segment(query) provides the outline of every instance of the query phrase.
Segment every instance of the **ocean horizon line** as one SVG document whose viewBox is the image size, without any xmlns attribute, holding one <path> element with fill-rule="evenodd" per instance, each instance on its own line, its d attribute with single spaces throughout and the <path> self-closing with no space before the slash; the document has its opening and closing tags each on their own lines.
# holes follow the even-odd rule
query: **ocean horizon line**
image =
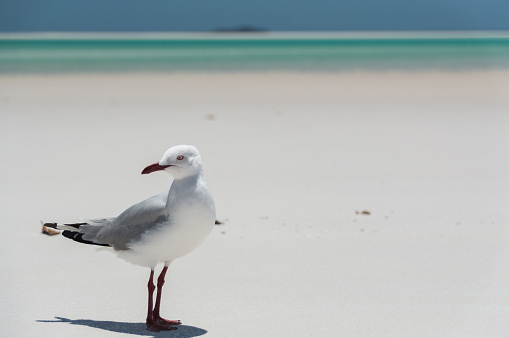
<svg viewBox="0 0 509 338">
<path fill-rule="evenodd" d="M 418 31 L 255 31 L 251 32 L 219 31 L 181 32 L 141 32 L 137 31 L 129 32 L 59 32 L 55 31 L 41 32 L 0 32 L 0 40 L 30 40 L 34 39 L 49 40 L 64 40 L 68 39 L 79 40 L 107 40 L 111 39 L 126 40 L 154 40 L 203 39 L 220 40 L 224 39 L 241 40 L 259 40 L 286 39 L 290 40 L 297 39 L 374 39 L 467 39 L 484 39 L 488 38 L 497 39 L 505 39 L 509 38 L 509 31 L 480 31 L 474 30 L 470 31 L 423 31 Z"/>
</svg>

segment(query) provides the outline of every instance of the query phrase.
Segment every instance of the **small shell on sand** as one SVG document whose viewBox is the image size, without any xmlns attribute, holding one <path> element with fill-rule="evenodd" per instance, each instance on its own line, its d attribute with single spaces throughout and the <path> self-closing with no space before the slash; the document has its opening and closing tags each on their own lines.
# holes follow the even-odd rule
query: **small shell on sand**
<svg viewBox="0 0 509 338">
<path fill-rule="evenodd" d="M 42 228 L 42 234 L 49 235 L 47 236 L 52 236 L 60 234 L 60 232 L 47 227 L 43 225 Z"/>
</svg>

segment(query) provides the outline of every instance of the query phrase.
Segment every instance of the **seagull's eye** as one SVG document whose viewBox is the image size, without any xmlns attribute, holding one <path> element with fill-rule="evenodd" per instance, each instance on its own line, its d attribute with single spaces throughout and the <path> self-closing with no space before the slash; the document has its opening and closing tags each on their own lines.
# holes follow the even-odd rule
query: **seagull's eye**
<svg viewBox="0 0 509 338">
<path fill-rule="evenodd" d="M 180 161 L 184 159 L 184 156 L 182 155 L 178 155 L 177 158 L 178 161 Z"/>
</svg>

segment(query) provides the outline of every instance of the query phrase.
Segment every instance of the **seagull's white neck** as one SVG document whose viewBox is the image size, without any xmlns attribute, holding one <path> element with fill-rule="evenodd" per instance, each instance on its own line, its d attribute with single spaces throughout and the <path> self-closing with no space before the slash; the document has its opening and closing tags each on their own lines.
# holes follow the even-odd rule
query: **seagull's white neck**
<svg viewBox="0 0 509 338">
<path fill-rule="evenodd" d="M 175 178 L 173 182 L 172 183 L 172 189 L 175 185 L 175 188 L 180 190 L 183 189 L 191 189 L 197 185 L 198 181 L 200 181 L 201 178 L 202 180 L 202 175 L 200 171 L 199 173 L 181 178 Z"/>
<path fill-rule="evenodd" d="M 192 199 L 199 190 L 201 190 L 200 187 L 201 186 L 206 188 L 206 184 L 201 172 L 194 175 L 185 177 L 184 178 L 176 179 L 172 182 L 168 196 L 167 207 L 173 203 L 178 203 L 184 201 L 182 200 Z M 176 201 L 176 196 L 178 196 L 182 201 Z"/>
</svg>

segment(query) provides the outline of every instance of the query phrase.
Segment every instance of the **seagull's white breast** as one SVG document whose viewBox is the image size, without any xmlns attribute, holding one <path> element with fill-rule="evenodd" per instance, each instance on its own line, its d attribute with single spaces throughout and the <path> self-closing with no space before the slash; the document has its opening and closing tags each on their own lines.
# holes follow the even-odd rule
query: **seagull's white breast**
<svg viewBox="0 0 509 338">
<path fill-rule="evenodd" d="M 214 202 L 205 182 L 198 182 L 194 188 L 186 192 L 186 187 L 175 186 L 175 181 L 168 197 L 167 208 L 169 212 L 168 218 L 142 235 L 141 239 L 129 245 L 129 250 L 119 251 L 118 256 L 134 264 L 153 267 L 160 262 L 170 262 L 189 253 L 198 247 L 210 233 L 213 228 L 216 216 Z"/>
</svg>

